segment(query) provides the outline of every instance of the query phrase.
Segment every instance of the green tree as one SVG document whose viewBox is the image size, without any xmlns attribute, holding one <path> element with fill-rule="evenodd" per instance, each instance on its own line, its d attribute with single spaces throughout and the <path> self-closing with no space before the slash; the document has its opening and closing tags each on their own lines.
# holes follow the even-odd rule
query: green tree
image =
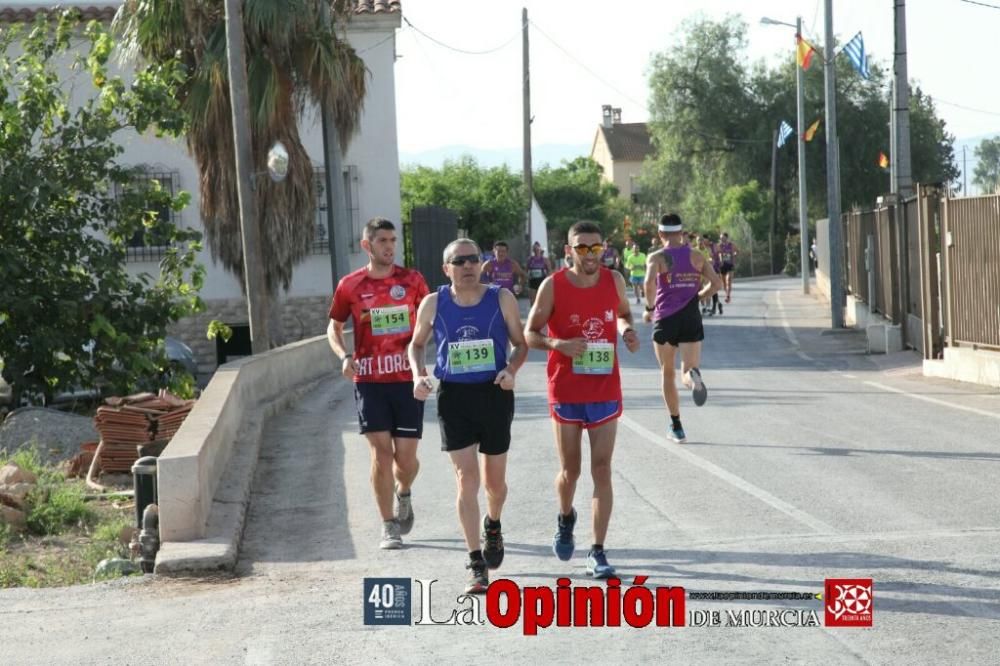
<svg viewBox="0 0 1000 666">
<path fill-rule="evenodd" d="M 992 139 L 984 139 L 974 151 L 977 163 L 973 173 L 973 182 L 977 185 L 986 193 L 996 192 L 1000 186 L 1000 137 Z"/>
<path fill-rule="evenodd" d="M 550 235 L 557 239 L 564 239 L 571 225 L 583 219 L 599 222 L 606 236 L 612 237 L 620 233 L 622 222 L 632 207 L 618 197 L 618 189 L 612 184 L 602 180 L 602 167 L 589 157 L 579 157 L 571 161 L 564 160 L 560 167 L 551 167 L 547 165 L 536 171 L 533 177 L 533 187 L 535 196 L 548 221 Z"/>
<path fill-rule="evenodd" d="M 275 141 L 282 140 L 289 153 L 289 173 L 284 183 L 257 178 L 255 192 L 266 286 L 273 294 L 279 286 L 289 289 L 294 265 L 308 255 L 312 240 L 315 215 L 314 169 L 299 136 L 298 120 L 320 104 L 332 109 L 343 145 L 358 127 L 365 91 L 365 65 L 334 27 L 344 21 L 355 4 L 346 0 L 244 0 L 243 25 L 246 43 L 251 129 L 255 172 L 266 171 L 266 152 Z M 125 0 L 117 22 L 127 53 L 137 53 L 154 64 L 179 57 L 187 70 L 177 89 L 178 99 L 191 122 L 186 140 L 200 172 L 200 210 L 212 256 L 242 280 L 243 264 L 226 51 L 224 1 L 169 0 L 161 2 Z M 323 4 L 327 4 L 335 21 L 323 20 Z"/>
<path fill-rule="evenodd" d="M 524 225 L 524 196 L 520 175 L 511 172 L 507 166 L 481 168 L 472 156 L 464 156 L 456 161 L 446 161 L 441 169 L 422 167 L 404 168 L 401 173 L 401 191 L 403 218 L 408 222 L 413 207 L 434 205 L 446 207 L 457 214 L 460 227 L 466 230 L 470 237 L 486 248 L 499 239 L 509 238 Z"/>
<path fill-rule="evenodd" d="M 748 64 L 745 22 L 732 16 L 716 21 L 699 16 L 684 23 L 667 49 L 653 56 L 650 69 L 651 115 L 650 130 L 658 152 L 643 165 L 643 204 L 649 209 L 676 210 L 696 228 L 711 228 L 723 213 L 722 197 L 728 188 L 749 182 L 771 183 L 773 133 L 781 119 L 794 124 L 796 113 L 796 66 L 792 49 L 785 49 L 780 60 Z M 877 196 L 889 190 L 888 176 L 877 164 L 878 151 L 889 152 L 888 72 L 876 62 L 871 64 L 871 79 L 862 79 L 845 56 L 836 60 L 838 121 L 843 208 L 872 205 Z M 911 101 L 911 144 L 915 179 L 919 182 L 950 182 L 957 176 L 952 137 L 937 114 L 932 100 L 915 85 Z M 778 150 L 778 239 L 798 222 L 796 145 L 791 141 Z M 816 138 L 806 145 L 808 204 L 807 218 L 815 219 L 826 215 L 825 119 Z M 824 117 L 824 81 L 822 65 L 804 72 L 805 119 L 809 123 Z M 752 228 L 755 238 L 766 240 L 769 226 Z"/>
<path fill-rule="evenodd" d="M 72 387 L 108 383 L 114 391 L 127 392 L 158 377 L 168 365 L 161 346 L 167 325 L 203 307 L 197 295 L 204 270 L 195 264 L 199 233 L 179 229 L 156 213 L 167 206 L 178 212 L 189 202 L 186 193 L 173 196 L 153 184 L 145 186 L 134 169 L 119 163 L 122 135 L 127 131 L 179 134 L 184 128 L 184 117 L 176 100 L 175 83 L 184 74 L 177 62 L 165 61 L 138 71 L 131 85 L 108 74 L 106 65 L 114 42 L 98 23 L 87 24 L 85 53 L 76 56 L 75 68 L 88 74 L 92 90 L 82 102 L 75 101 L 85 91 L 85 81 L 76 80 L 74 96 L 61 86 L 60 71 L 74 56 L 69 40 L 79 38 L 79 24 L 67 13 L 54 24 L 41 17 L 32 27 L 9 26 L 0 35 L 0 228 L 0 284 L 5 285 L 0 308 L 0 354 L 3 378 L 14 388 L 15 404 L 24 393 L 48 396 Z M 126 265 L 128 243 L 142 231 L 147 241 L 170 247 L 159 265 L 159 275 L 131 275 Z"/>
</svg>

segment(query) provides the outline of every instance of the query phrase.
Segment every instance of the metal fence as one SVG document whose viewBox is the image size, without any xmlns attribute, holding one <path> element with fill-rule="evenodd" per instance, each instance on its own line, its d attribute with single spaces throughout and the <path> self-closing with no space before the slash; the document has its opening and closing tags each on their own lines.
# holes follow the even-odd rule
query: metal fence
<svg viewBox="0 0 1000 666">
<path fill-rule="evenodd" d="M 942 256 L 946 295 L 945 326 L 948 345 L 968 345 L 1000 349 L 1000 195 L 945 199 L 942 203 Z"/>
<path fill-rule="evenodd" d="M 852 211 L 843 215 L 845 276 L 847 292 L 893 323 L 903 326 L 904 342 L 921 350 L 926 358 L 938 358 L 944 345 L 1000 349 L 1000 195 L 946 199 L 935 186 L 918 186 L 918 196 L 869 211 Z"/>
</svg>

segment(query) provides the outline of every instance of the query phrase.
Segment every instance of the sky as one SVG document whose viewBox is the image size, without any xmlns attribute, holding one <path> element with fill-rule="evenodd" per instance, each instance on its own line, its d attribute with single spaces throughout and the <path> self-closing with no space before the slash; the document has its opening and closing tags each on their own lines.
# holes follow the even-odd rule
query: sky
<svg viewBox="0 0 1000 666">
<path fill-rule="evenodd" d="M 701 0 L 697 2 L 653 0 L 402 0 L 404 23 L 398 34 L 396 74 L 399 149 L 403 156 L 461 144 L 481 151 L 519 149 L 522 143 L 521 46 L 521 8 L 527 7 L 530 22 L 532 145 L 561 144 L 590 147 L 605 103 L 622 108 L 623 123 L 647 121 L 647 79 L 650 56 L 669 47 L 683 19 L 700 13 L 712 19 L 739 13 L 748 23 L 749 58 L 776 62 L 794 55 L 794 29 L 758 24 L 762 15 L 791 23 L 801 14 L 806 37 L 822 44 L 824 0 Z M 994 9 L 962 0 L 911 0 L 906 3 L 909 76 L 934 98 L 950 132 L 960 139 L 1000 133 L 1000 79 L 996 72 L 996 44 L 1000 31 L 1000 0 L 982 0 Z M 842 43 L 861 30 L 869 56 L 891 67 L 893 51 L 893 0 L 833 0 L 834 32 Z M 454 50 L 493 51 L 486 55 L 471 55 Z"/>
</svg>

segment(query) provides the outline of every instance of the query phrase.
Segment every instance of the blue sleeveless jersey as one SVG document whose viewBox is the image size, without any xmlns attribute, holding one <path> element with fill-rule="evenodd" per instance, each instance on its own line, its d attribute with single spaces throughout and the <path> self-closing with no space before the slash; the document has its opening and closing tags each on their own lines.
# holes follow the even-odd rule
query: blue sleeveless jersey
<svg viewBox="0 0 1000 666">
<path fill-rule="evenodd" d="M 460 383 L 478 383 L 493 382 L 498 372 L 506 367 L 509 341 L 507 327 L 499 304 L 499 286 L 490 286 L 476 306 L 460 306 L 453 300 L 450 286 L 443 286 L 438 289 L 437 309 L 433 327 L 437 351 L 437 358 L 434 373 L 439 380 Z M 491 341 L 493 362 L 489 363 L 489 345 Z"/>
</svg>

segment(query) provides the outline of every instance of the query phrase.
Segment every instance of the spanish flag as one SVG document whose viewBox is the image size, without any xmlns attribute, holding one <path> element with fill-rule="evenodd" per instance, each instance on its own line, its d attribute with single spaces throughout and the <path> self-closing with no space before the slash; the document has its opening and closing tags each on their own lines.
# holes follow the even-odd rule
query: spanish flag
<svg viewBox="0 0 1000 666">
<path fill-rule="evenodd" d="M 815 48 L 808 42 L 799 35 L 796 36 L 797 48 L 797 64 L 804 70 L 808 70 L 810 66 L 812 58 L 815 52 Z"/>
<path fill-rule="evenodd" d="M 880 151 L 878 161 L 878 166 L 883 169 L 888 169 L 890 164 L 889 157 L 885 153 L 881 152 Z"/>
<path fill-rule="evenodd" d="M 813 138 L 821 123 L 821 119 L 817 119 L 813 124 L 808 127 L 803 136 L 803 140 L 806 142 L 810 142 Z"/>
</svg>

